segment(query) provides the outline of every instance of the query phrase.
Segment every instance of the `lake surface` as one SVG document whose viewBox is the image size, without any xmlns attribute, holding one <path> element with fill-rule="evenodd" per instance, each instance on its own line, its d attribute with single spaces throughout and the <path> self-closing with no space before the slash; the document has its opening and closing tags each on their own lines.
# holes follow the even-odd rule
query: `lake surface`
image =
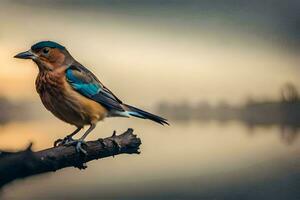
<svg viewBox="0 0 300 200">
<path fill-rule="evenodd" d="M 73 168 L 69 168 L 16 181 L 4 187 L 0 193 L 0 198 L 7 199 L 99 199 L 300 199 L 300 147 L 299 130 L 284 128 L 275 125 L 266 127 L 260 126 L 248 127 L 238 122 L 221 123 L 212 121 L 208 122 L 191 121 L 187 122 L 172 121 L 170 127 L 163 127 L 147 121 L 132 119 L 107 119 L 104 123 L 100 123 L 96 130 L 88 138 L 89 140 L 109 136 L 115 128 L 120 133 L 130 127 L 134 128 L 136 133 L 142 140 L 141 155 L 120 155 L 115 157 L 89 162 L 87 170 L 80 170 Z M 0 149 L 24 149 L 32 140 L 34 151 L 50 147 L 55 139 L 61 138 L 67 133 L 72 131 L 73 127 L 53 119 L 11 123 L 0 126 Z"/>
</svg>

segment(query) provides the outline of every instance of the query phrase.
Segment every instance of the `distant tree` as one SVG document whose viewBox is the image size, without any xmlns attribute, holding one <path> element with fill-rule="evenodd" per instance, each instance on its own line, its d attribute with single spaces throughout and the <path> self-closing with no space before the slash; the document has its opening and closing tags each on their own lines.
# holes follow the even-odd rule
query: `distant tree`
<svg viewBox="0 0 300 200">
<path fill-rule="evenodd" d="M 297 89 L 295 85 L 291 83 L 287 83 L 282 87 L 281 92 L 281 97 L 282 101 L 289 102 L 291 102 L 299 100 L 299 95 Z"/>
</svg>

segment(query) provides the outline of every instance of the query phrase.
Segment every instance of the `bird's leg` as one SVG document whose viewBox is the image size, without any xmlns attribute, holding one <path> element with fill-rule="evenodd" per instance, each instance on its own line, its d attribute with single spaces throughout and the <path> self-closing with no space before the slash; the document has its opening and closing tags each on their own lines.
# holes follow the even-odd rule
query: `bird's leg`
<svg viewBox="0 0 300 200">
<path fill-rule="evenodd" d="M 85 141 L 84 140 L 87 136 L 96 126 L 95 124 L 91 124 L 91 125 L 81 138 L 77 140 L 73 140 L 65 145 L 75 145 L 76 151 L 79 153 L 80 152 L 86 155 L 87 155 L 87 152 L 84 148 L 83 150 L 82 144 L 87 145 Z"/>
<path fill-rule="evenodd" d="M 77 129 L 75 131 L 68 135 L 63 139 L 59 139 L 54 142 L 54 147 L 62 145 L 65 145 L 72 141 L 73 141 L 72 137 L 79 132 L 82 128 L 83 127 L 77 127 Z"/>
</svg>

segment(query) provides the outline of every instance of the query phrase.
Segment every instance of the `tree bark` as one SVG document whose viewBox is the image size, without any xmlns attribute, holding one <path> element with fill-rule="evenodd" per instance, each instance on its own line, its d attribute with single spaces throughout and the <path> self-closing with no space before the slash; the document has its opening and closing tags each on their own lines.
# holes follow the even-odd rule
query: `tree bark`
<svg viewBox="0 0 300 200">
<path fill-rule="evenodd" d="M 68 167 L 76 167 L 80 169 L 86 169 L 86 163 L 92 160 L 99 159 L 125 153 L 126 154 L 139 154 L 139 147 L 141 144 L 141 140 L 137 136 L 133 134 L 133 129 L 128 129 L 127 131 L 120 135 L 113 134 L 112 136 L 104 139 L 99 139 L 95 141 L 88 141 L 86 147 L 87 155 L 78 153 L 73 146 L 66 147 L 62 146 L 55 147 L 35 152 L 31 151 L 31 143 L 26 150 L 18 152 L 10 152 L 0 151 L 0 187 L 16 179 L 22 178 L 38 174 L 54 171 Z"/>
</svg>

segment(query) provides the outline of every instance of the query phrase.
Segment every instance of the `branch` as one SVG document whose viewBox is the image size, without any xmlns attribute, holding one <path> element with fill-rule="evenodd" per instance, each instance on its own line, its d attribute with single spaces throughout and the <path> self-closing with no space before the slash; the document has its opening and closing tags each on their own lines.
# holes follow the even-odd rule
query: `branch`
<svg viewBox="0 0 300 200">
<path fill-rule="evenodd" d="M 22 178 L 34 175 L 58 170 L 64 168 L 73 166 L 82 169 L 87 168 L 86 163 L 92 160 L 99 159 L 125 153 L 128 154 L 139 154 L 139 147 L 142 141 L 133 134 L 133 129 L 129 129 L 122 134 L 117 136 L 115 133 L 110 137 L 103 139 L 99 139 L 95 141 L 88 141 L 86 149 L 88 154 L 86 156 L 82 154 L 77 153 L 73 146 L 66 147 L 62 146 L 55 147 L 36 152 L 31 151 L 31 143 L 26 150 L 18 152 L 8 152 L 0 151 L 0 187 L 16 179 Z"/>
</svg>

